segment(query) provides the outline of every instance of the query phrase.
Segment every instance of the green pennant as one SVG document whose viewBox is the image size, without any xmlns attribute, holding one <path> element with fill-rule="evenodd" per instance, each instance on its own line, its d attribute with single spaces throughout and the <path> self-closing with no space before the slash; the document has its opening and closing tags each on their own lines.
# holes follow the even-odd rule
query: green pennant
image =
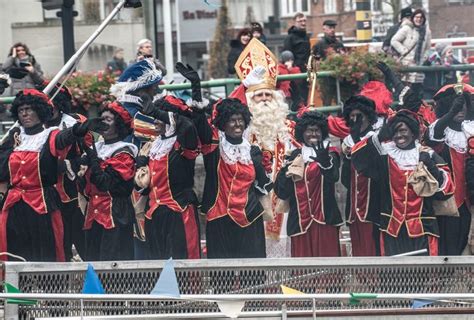
<svg viewBox="0 0 474 320">
<path fill-rule="evenodd" d="M 375 299 L 377 298 L 377 294 L 365 293 L 350 293 L 351 298 L 349 300 L 349 304 L 351 305 L 355 305 L 360 303 L 360 300 L 365 299 Z"/>
<path fill-rule="evenodd" d="M 16 299 L 12 298 L 14 299 L 6 299 L 7 303 L 14 304 L 33 305 L 37 303 L 37 300 L 21 299 Z M 14 286 L 10 284 L 5 282 L 4 285 L 6 294 L 7 293 L 22 293 L 19 289 Z"/>
</svg>

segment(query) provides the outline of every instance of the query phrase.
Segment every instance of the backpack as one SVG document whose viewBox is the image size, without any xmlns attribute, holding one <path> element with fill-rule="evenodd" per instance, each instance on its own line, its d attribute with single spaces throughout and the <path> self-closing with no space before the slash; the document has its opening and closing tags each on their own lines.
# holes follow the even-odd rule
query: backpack
<svg viewBox="0 0 474 320">
<path fill-rule="evenodd" d="M 400 24 L 396 24 L 389 28 L 389 30 L 388 30 L 385 38 L 382 45 L 382 49 L 387 55 L 391 55 L 392 56 L 396 59 L 400 57 L 400 53 L 394 48 L 391 45 L 391 40 L 395 34 L 396 34 L 400 27 Z"/>
</svg>

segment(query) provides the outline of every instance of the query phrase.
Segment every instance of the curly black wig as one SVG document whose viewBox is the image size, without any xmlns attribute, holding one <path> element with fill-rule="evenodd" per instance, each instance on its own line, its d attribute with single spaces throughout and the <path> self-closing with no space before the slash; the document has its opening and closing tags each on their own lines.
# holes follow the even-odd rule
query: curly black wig
<svg viewBox="0 0 474 320">
<path fill-rule="evenodd" d="M 53 88 L 50 94 L 50 97 L 55 97 L 52 100 L 54 106 L 64 113 L 70 113 L 72 108 L 72 96 L 69 89 L 64 85 L 60 88 L 61 84 L 57 83 Z M 45 89 L 49 82 L 46 81 L 41 84 L 35 87 L 40 91 Z M 56 93 L 59 89 L 59 91 L 56 95 Z"/>
<path fill-rule="evenodd" d="M 111 109 L 105 108 L 100 112 L 99 116 L 102 116 L 103 112 L 108 111 L 112 113 L 114 115 L 116 127 L 119 139 L 123 140 L 125 138 L 131 134 L 132 134 L 133 130 L 132 128 L 127 125 L 126 124 L 119 114 L 113 110 Z"/>
<path fill-rule="evenodd" d="M 327 138 L 329 134 L 328 124 L 326 116 L 318 111 L 309 111 L 304 113 L 301 117 L 296 119 L 295 134 L 295 138 L 298 142 L 303 143 L 304 139 L 303 134 L 307 127 L 313 125 L 317 125 L 321 129 L 322 135 L 323 140 Z"/>
<path fill-rule="evenodd" d="M 409 127 L 416 139 L 420 138 L 420 124 L 419 119 L 418 119 L 416 114 L 409 110 L 405 110 L 403 109 L 399 111 L 393 117 L 389 119 L 388 123 L 390 127 L 392 136 L 392 138 L 395 133 L 397 125 L 402 122 L 404 123 Z"/>
<path fill-rule="evenodd" d="M 217 116 L 214 118 L 213 123 L 219 130 L 224 131 L 226 123 L 227 123 L 232 115 L 236 114 L 240 114 L 243 116 L 245 123 L 245 128 L 247 128 L 251 120 L 252 115 L 248 107 L 242 104 L 239 99 L 233 98 L 226 98 L 216 105 Z"/>
<path fill-rule="evenodd" d="M 441 95 L 437 96 L 434 97 L 435 103 L 435 111 L 437 118 L 441 118 L 442 117 L 447 113 L 448 113 L 452 106 L 453 101 L 456 97 L 456 92 L 452 89 L 447 89 L 447 92 Z M 465 99 L 466 107 L 467 105 L 468 114 L 470 113 L 472 105 L 471 104 L 471 94 L 467 92 L 463 92 L 463 95 Z M 448 90 L 452 91 L 453 92 L 448 92 Z"/>
<path fill-rule="evenodd" d="M 350 123 L 350 113 L 354 110 L 359 110 L 368 117 L 369 123 L 372 124 L 376 123 L 377 119 L 376 108 L 375 103 L 373 100 L 361 95 L 355 95 L 357 96 L 352 96 L 347 100 L 345 102 L 343 108 L 343 117 L 347 125 L 351 124 Z"/>
<path fill-rule="evenodd" d="M 14 120 L 18 121 L 18 107 L 25 105 L 30 105 L 36 113 L 42 123 L 45 123 L 51 119 L 52 115 L 52 107 L 42 98 L 38 96 L 26 94 L 25 96 L 21 90 L 16 96 L 16 97 L 13 101 L 10 111 Z"/>
</svg>

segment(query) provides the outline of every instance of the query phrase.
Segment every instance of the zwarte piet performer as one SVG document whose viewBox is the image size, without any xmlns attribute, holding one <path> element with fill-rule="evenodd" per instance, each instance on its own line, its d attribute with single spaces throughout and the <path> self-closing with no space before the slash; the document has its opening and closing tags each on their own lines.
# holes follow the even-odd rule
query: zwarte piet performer
<svg viewBox="0 0 474 320">
<path fill-rule="evenodd" d="M 369 138 L 376 133 L 373 127 L 377 122 L 377 117 L 375 104 L 372 100 L 362 96 L 353 96 L 344 103 L 343 114 L 346 123 L 350 130 L 350 134 L 344 138 L 342 144 L 343 162 L 341 176 L 341 181 L 347 189 L 346 208 L 346 219 L 349 226 L 353 256 L 375 256 L 379 252 L 378 239 L 379 237 L 378 228 L 380 209 L 380 201 L 379 188 L 376 181 L 373 181 L 355 170 L 351 160 L 352 148 L 360 141 Z"/>
<path fill-rule="evenodd" d="M 265 257 L 265 235 L 262 215 L 264 210 L 259 198 L 271 191 L 273 184 L 262 163 L 263 157 L 261 150 L 256 146 L 251 145 L 247 137 L 247 129 L 251 120 L 251 114 L 248 108 L 237 99 L 225 99 L 217 104 L 212 128 L 208 123 L 204 115 L 197 127 L 201 141 L 206 171 L 206 178 L 201 210 L 207 214 L 206 238 L 207 242 L 207 254 L 209 258 L 258 258 Z"/>
<path fill-rule="evenodd" d="M 18 93 L 12 105 L 11 111 L 14 119 L 19 121 L 20 126 L 10 130 L 8 140 L 0 147 L 0 182 L 9 181 L 9 186 L 0 217 L 0 251 L 19 255 L 30 261 L 65 261 L 63 242 L 63 226 L 60 210 L 60 199 L 54 186 L 57 182 L 58 162 L 65 159 L 71 145 L 90 130 L 95 130 L 100 127 L 93 122 L 87 122 L 81 125 L 84 130 L 78 131 L 79 123 L 61 131 L 56 127 L 45 128 L 45 124 L 51 118 L 53 106 L 48 97 L 40 91 L 33 89 L 26 89 Z"/>
<path fill-rule="evenodd" d="M 107 105 L 102 111 L 100 121 L 108 127 L 100 132 L 103 139 L 95 143 L 92 148 L 85 148 L 87 156 L 84 163 L 88 166 L 84 176 L 85 180 L 83 191 L 88 200 L 87 209 L 84 226 L 86 233 L 86 260 L 91 261 L 118 260 L 134 260 L 133 236 L 134 210 L 130 196 L 134 187 L 135 161 L 138 151 L 134 144 L 122 141 L 131 133 L 132 119 L 128 112 L 116 101 Z"/>
<path fill-rule="evenodd" d="M 471 93 L 472 87 L 468 86 L 462 89 L 459 95 L 455 92 L 453 85 L 447 85 L 439 90 L 434 97 L 436 104 L 435 112 L 438 119 L 429 127 L 426 139 L 427 143 L 436 150 L 449 165 L 454 182 L 456 186 L 454 196 L 459 215 L 458 217 L 448 216 L 438 216 L 438 222 L 440 230 L 440 254 L 445 255 L 460 255 L 467 244 L 471 220 L 471 214 L 469 210 L 470 203 L 469 198 L 470 193 L 467 187 L 467 179 L 466 162 L 468 158 L 468 139 L 474 136 L 474 111 L 472 108 Z"/>
<path fill-rule="evenodd" d="M 291 238 L 291 252 L 293 257 L 331 257 L 340 255 L 339 236 L 339 227 L 342 223 L 341 215 L 335 197 L 335 184 L 339 179 L 339 156 L 337 150 L 331 146 L 328 137 L 328 126 L 326 117 L 317 111 L 306 111 L 296 120 L 295 137 L 302 146 L 294 150 L 288 158 L 286 163 L 278 173 L 275 184 L 275 193 L 280 199 L 289 201 L 289 213 L 287 225 L 287 233 Z"/>
<path fill-rule="evenodd" d="M 433 199 L 445 200 L 454 193 L 454 188 L 448 167 L 440 156 L 427 147 L 423 148 L 418 141 L 420 127 L 417 115 L 411 111 L 399 110 L 377 133 L 355 145 L 352 149 L 352 162 L 356 170 L 371 179 L 378 182 L 380 190 L 381 211 L 380 216 L 380 239 L 381 255 L 388 256 L 425 249 L 428 255 L 438 255 L 438 245 L 439 231 L 433 207 Z M 424 193 L 420 194 L 416 192 L 410 178 L 418 168 L 421 161 L 425 172 L 425 178 L 431 176 L 432 182 Z"/>
</svg>

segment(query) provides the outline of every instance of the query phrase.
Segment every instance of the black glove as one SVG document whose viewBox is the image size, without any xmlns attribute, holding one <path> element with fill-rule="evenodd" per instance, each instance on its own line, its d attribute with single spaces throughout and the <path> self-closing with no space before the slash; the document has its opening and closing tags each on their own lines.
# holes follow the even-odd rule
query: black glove
<svg viewBox="0 0 474 320">
<path fill-rule="evenodd" d="M 393 133 L 385 118 L 383 125 L 379 131 L 377 135 L 380 142 L 381 142 L 392 139 Z"/>
<path fill-rule="evenodd" d="M 421 153 L 420 151 L 419 161 L 424 163 L 427 169 L 436 180 L 438 181 L 439 185 L 442 185 L 443 181 L 443 175 L 441 171 L 438 168 L 434 160 L 433 160 L 428 152 L 422 151 Z"/>
<path fill-rule="evenodd" d="M 147 103 L 143 105 L 142 113 L 143 111 L 143 113 L 161 121 L 165 122 L 166 124 L 170 124 L 170 122 L 168 112 L 165 111 L 160 109 L 160 104 L 161 102 L 162 101 L 158 100 L 154 103 Z"/>
<path fill-rule="evenodd" d="M 355 144 L 356 143 L 360 141 L 361 128 L 362 124 L 362 115 L 358 114 L 355 121 L 350 120 L 350 134 Z"/>
<path fill-rule="evenodd" d="M 73 127 L 73 134 L 77 137 L 83 137 L 90 131 L 101 133 L 109 129 L 109 125 L 103 122 L 101 118 L 94 118 L 92 119 L 86 120 L 85 122 L 81 123 L 76 123 Z"/>
<path fill-rule="evenodd" d="M 323 167 L 329 167 L 331 163 L 331 158 L 329 154 L 329 142 L 327 146 L 328 147 L 324 147 L 324 142 L 320 140 L 317 144 L 317 146 L 313 145 L 313 149 L 314 149 L 316 153 L 316 157 L 309 157 L 313 160 L 316 161 Z"/>
<path fill-rule="evenodd" d="M 457 95 L 452 104 L 452 106 L 449 113 L 450 113 L 452 117 L 453 117 L 461 111 L 466 103 L 464 95 Z"/>
<path fill-rule="evenodd" d="M 387 86 L 390 82 L 391 84 L 395 90 L 395 95 L 398 96 L 405 86 L 403 84 L 399 78 L 391 69 L 388 65 L 381 61 L 378 61 L 376 64 L 377 68 L 382 72 L 385 78 Z"/>
<path fill-rule="evenodd" d="M 192 88 L 192 99 L 195 101 L 200 102 L 202 101 L 201 86 L 201 81 L 199 76 L 197 72 L 188 64 L 185 66 L 182 62 L 178 62 L 175 66 L 178 72 L 191 82 Z"/>
<path fill-rule="evenodd" d="M 456 96 L 448 113 L 447 113 L 437 121 L 434 127 L 434 138 L 439 139 L 443 137 L 445 129 L 447 128 L 453 119 L 454 116 L 461 111 L 465 103 L 465 99 L 463 95 L 459 96 Z M 469 111 L 468 114 L 469 116 Z"/>
</svg>

